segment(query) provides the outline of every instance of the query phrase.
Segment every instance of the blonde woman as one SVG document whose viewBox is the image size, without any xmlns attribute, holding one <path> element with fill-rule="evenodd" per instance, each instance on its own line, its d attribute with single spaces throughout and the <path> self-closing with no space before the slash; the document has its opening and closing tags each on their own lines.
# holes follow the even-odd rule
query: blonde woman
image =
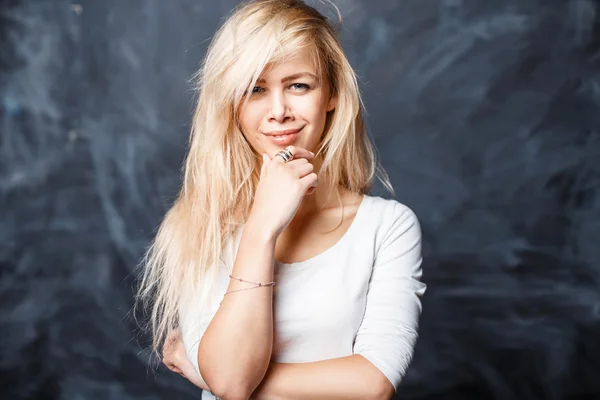
<svg viewBox="0 0 600 400">
<path fill-rule="evenodd" d="M 138 298 L 149 308 L 154 349 L 170 369 L 179 373 L 204 390 L 202 399 L 390 399 L 401 383 L 412 357 L 425 285 L 421 281 L 421 231 L 415 214 L 400 202 L 367 195 L 376 174 L 393 194 L 391 183 L 375 159 L 375 151 L 365 131 L 362 106 L 355 74 L 343 52 L 336 30 L 318 11 L 299 0 L 262 0 L 242 3 L 219 29 L 211 43 L 198 76 L 198 98 L 180 195 L 162 222 L 145 260 Z"/>
</svg>

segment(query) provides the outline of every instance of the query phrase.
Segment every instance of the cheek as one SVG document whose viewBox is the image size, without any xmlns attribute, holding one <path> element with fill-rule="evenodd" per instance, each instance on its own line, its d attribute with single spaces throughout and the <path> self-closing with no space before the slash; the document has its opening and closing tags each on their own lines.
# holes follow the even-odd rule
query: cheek
<svg viewBox="0 0 600 400">
<path fill-rule="evenodd" d="M 298 103 L 297 109 L 302 116 L 309 120 L 313 123 L 317 123 L 326 117 L 326 104 L 321 96 L 308 96 Z"/>
<path fill-rule="evenodd" d="M 258 107 L 254 105 L 248 105 L 240 114 L 240 124 L 244 133 L 247 134 L 252 134 L 260 125 L 261 113 Z"/>
</svg>

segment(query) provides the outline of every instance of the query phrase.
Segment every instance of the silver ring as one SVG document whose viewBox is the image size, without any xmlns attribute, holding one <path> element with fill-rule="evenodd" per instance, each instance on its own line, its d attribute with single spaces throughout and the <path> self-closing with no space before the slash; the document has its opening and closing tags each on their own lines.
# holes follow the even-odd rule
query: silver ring
<svg viewBox="0 0 600 400">
<path fill-rule="evenodd" d="M 277 156 L 281 156 L 285 163 L 289 162 L 290 161 L 293 159 L 293 155 L 290 150 L 286 149 L 281 150 L 275 155 Z"/>
</svg>

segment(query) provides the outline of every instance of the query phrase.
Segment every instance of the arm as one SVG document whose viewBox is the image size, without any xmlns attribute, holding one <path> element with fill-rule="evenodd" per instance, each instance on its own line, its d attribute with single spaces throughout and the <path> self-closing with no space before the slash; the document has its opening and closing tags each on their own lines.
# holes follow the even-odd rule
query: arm
<svg viewBox="0 0 600 400">
<path fill-rule="evenodd" d="M 272 285 L 228 294 L 223 300 L 203 335 L 198 346 L 197 358 L 200 375 L 214 394 L 225 399 L 247 399 L 261 381 L 268 368 L 272 350 L 273 334 Z M 251 214 L 243 231 L 232 272 L 232 276 L 254 282 L 271 282 L 273 278 L 275 238 L 260 227 L 260 221 L 255 221 Z M 251 284 L 230 279 L 227 291 L 252 287 Z"/>
<path fill-rule="evenodd" d="M 251 400 L 308 400 L 312 399 L 327 400 L 376 400 L 390 399 L 394 393 L 394 387 L 381 372 L 362 356 L 358 355 L 307 363 L 271 363 L 264 379 L 252 395 Z"/>
<path fill-rule="evenodd" d="M 352 356 L 309 363 L 291 364 L 272 364 L 265 378 L 251 398 L 259 400 L 285 399 L 390 399 L 395 393 L 410 363 L 417 337 L 417 329 L 421 308 L 419 297 L 425 293 L 426 285 L 421 282 L 421 231 L 417 218 L 411 210 L 399 203 L 395 203 L 389 226 L 385 227 L 384 238 L 379 246 L 367 292 L 365 315 L 356 335 Z"/>
<path fill-rule="evenodd" d="M 387 378 L 365 358 L 359 355 L 345 357 L 309 363 L 271 363 L 263 380 L 251 396 L 252 400 L 301 399 L 318 399 L 329 400 L 342 399 L 346 400 L 383 399 L 390 399 L 394 392 L 394 388 Z M 165 352 L 165 357 L 163 361 L 170 370 L 181 375 L 198 387 L 204 390 L 211 391 L 208 386 L 197 372 L 187 357 L 181 338 L 177 337 Z"/>
<path fill-rule="evenodd" d="M 426 285 L 420 281 L 422 275 L 421 230 L 417 217 L 412 210 L 400 203 L 394 202 L 389 227 L 385 227 L 385 233 L 378 249 L 369 283 L 364 317 L 355 339 L 353 353 L 362 355 L 380 370 L 397 390 L 411 362 L 418 335 L 417 331 L 421 308 L 420 298 L 426 290 Z"/>
</svg>

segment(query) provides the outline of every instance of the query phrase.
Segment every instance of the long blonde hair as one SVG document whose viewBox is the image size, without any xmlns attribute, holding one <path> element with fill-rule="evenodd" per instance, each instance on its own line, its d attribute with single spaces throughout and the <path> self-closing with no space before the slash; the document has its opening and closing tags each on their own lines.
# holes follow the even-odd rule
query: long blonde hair
<svg viewBox="0 0 600 400">
<path fill-rule="evenodd" d="M 336 29 L 320 12 L 298 0 L 257 0 L 241 3 L 213 37 L 201 68 L 196 75 L 198 98 L 190 134 L 189 149 L 183 168 L 183 183 L 177 198 L 161 223 L 155 238 L 142 261 L 143 273 L 136 299 L 150 312 L 149 323 L 152 333 L 152 349 L 160 357 L 160 348 L 168 331 L 179 326 L 178 310 L 201 297 L 193 304 L 200 309 L 208 298 L 217 275 L 216 271 L 227 240 L 246 219 L 250 211 L 261 168 L 261 155 L 256 153 L 246 140 L 239 128 L 237 111 L 266 67 L 282 61 L 289 53 L 289 49 L 308 48 L 313 56 L 318 75 L 327 80 L 333 95 L 337 96 L 337 107 L 328 114 L 324 131 L 316 155 L 324 160 L 318 173 L 320 181 L 334 182 L 354 193 L 369 193 L 376 175 L 393 195 L 394 191 L 387 175 L 376 159 L 375 149 L 366 133 L 363 117 L 363 107 L 356 76 L 343 51 Z"/>
</svg>

